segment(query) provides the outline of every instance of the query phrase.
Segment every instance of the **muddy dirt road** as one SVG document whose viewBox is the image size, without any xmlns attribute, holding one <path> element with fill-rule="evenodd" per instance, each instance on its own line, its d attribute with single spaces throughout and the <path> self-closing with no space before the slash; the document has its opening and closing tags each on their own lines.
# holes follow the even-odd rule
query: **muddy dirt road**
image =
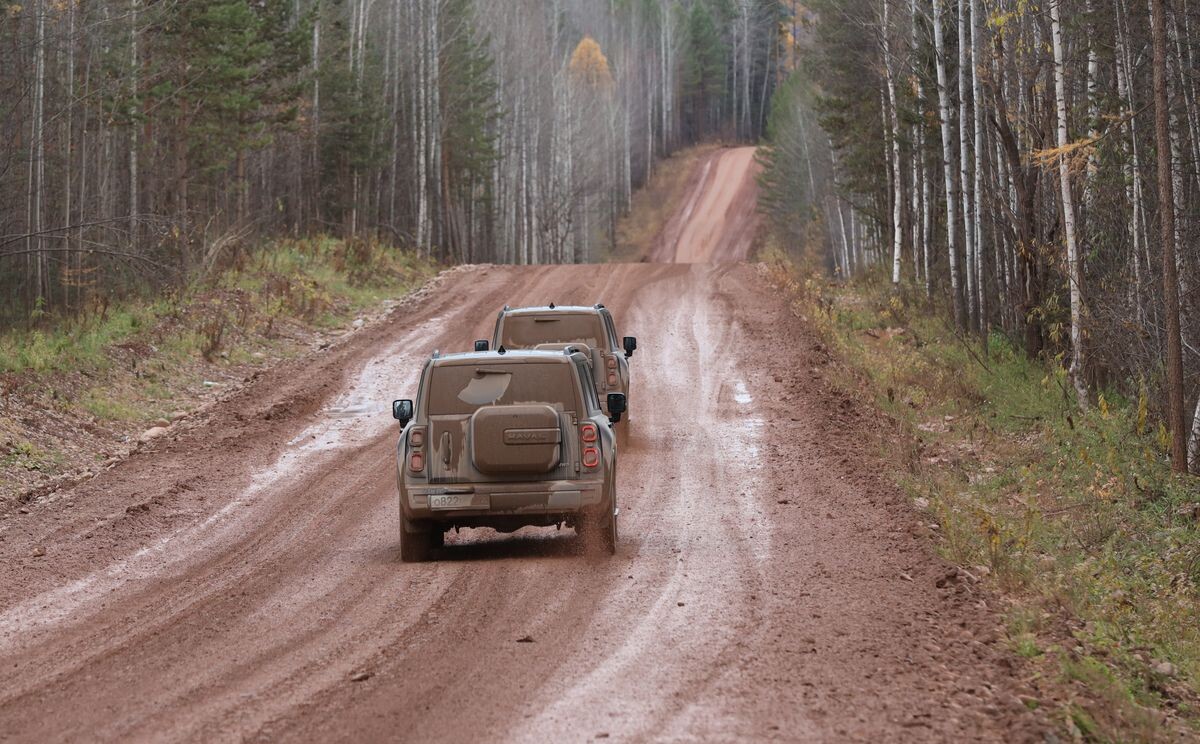
<svg viewBox="0 0 1200 744">
<path fill-rule="evenodd" d="M 782 740 L 823 741 L 1040 740 L 1039 722 L 1015 699 L 1021 688 L 997 639 L 997 622 L 984 597 L 946 577 L 901 497 L 863 465 L 864 433 L 876 423 L 854 403 L 827 392 L 825 351 L 768 289 L 754 266 L 728 263 L 643 263 L 605 266 L 471 267 L 447 272 L 430 291 L 328 349 L 270 371 L 101 477 L 0 520 L 0 738 L 8 740 L 393 741 Z M 549 302 L 609 304 L 625 332 L 639 336 L 631 400 L 634 428 L 622 444 L 619 472 L 622 542 L 616 558 L 584 556 L 570 530 L 526 529 L 509 536 L 476 530 L 450 536 L 436 563 L 399 562 L 391 398 L 412 396 L 419 366 L 433 349 L 457 350 L 488 334 L 498 306 Z M 750 160 L 733 170 L 708 187 L 735 193 L 749 176 Z M 691 214 L 719 231 L 723 223 L 697 207 Z"/>
<path fill-rule="evenodd" d="M 754 159 L 755 147 L 739 147 L 716 150 L 697 163 L 684 200 L 656 238 L 649 251 L 650 259 L 657 262 L 700 263 L 741 261 L 747 259 L 759 220 L 756 210 L 758 187 L 755 177 L 760 169 Z"/>
</svg>

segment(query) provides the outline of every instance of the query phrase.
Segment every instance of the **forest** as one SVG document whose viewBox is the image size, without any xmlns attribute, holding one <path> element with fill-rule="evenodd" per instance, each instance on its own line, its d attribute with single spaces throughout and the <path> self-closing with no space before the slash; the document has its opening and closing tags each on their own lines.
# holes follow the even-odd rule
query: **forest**
<svg viewBox="0 0 1200 744">
<path fill-rule="evenodd" d="M 872 271 L 885 272 L 895 287 L 941 307 L 965 337 L 1005 339 L 1065 372 L 1063 394 L 1083 411 L 1119 396 L 1148 399 L 1149 414 L 1163 422 L 1161 437 L 1176 470 L 1200 470 L 1200 256 L 1195 246 L 1200 233 L 1200 16 L 1193 2 L 1131 4 L 1125 0 L 816 0 L 798 19 L 799 65 L 779 88 L 767 128 L 763 208 L 786 245 L 816 248 L 829 270 L 844 278 Z"/>
<path fill-rule="evenodd" d="M 774 0 L 91 0 L 32 0 L 0 4 L 0 324 L 25 327 L 94 311 L 115 299 L 188 284 L 272 237 L 325 235 L 397 245 L 443 262 L 541 263 L 599 261 L 612 244 L 614 224 L 661 157 L 699 139 L 756 140 L 763 131 L 785 51 L 783 4 Z"/>
</svg>

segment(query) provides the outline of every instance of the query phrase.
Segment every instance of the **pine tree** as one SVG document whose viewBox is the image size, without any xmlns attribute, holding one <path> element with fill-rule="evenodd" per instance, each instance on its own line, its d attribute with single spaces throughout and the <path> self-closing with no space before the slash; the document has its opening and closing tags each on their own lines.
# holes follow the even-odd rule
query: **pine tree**
<svg viewBox="0 0 1200 744">
<path fill-rule="evenodd" d="M 690 140 L 695 140 L 714 130 L 720 113 L 720 105 L 725 93 L 725 69 L 726 47 L 718 31 L 712 12 L 704 0 L 698 0 L 692 7 L 687 17 L 687 37 L 684 55 L 682 77 L 685 125 L 685 131 Z"/>
</svg>

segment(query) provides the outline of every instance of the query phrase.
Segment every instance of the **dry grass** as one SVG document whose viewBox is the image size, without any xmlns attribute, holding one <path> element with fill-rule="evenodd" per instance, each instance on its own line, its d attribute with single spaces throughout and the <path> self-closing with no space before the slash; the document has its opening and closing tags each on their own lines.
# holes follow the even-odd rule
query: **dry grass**
<svg viewBox="0 0 1200 744">
<path fill-rule="evenodd" d="M 1200 726 L 1200 479 L 1171 474 L 1160 427 L 1147 419 L 1145 396 L 1129 401 L 1108 390 L 1091 413 L 1081 416 L 1065 395 L 1063 372 L 1056 364 L 1029 359 L 1000 336 L 992 337 L 986 350 L 957 336 L 915 293 L 894 293 L 885 278 L 869 277 L 849 285 L 831 285 L 817 275 L 799 272 L 778 254 L 769 256 L 778 285 L 793 295 L 798 313 L 819 330 L 895 426 L 897 435 L 881 443 L 896 480 L 925 512 L 946 558 L 988 576 L 989 584 L 1009 602 L 1009 641 L 1016 655 L 1025 657 L 1043 697 L 1034 703 L 1052 709 L 1065 732 L 1078 741 L 1172 741 L 1196 737 Z"/>
<path fill-rule="evenodd" d="M 687 194 L 697 167 L 707 156 L 722 148 L 717 144 L 702 144 L 678 151 L 668 158 L 659 161 L 649 182 L 633 194 L 630 212 L 618 222 L 616 234 L 616 248 L 608 258 L 612 261 L 623 262 L 635 262 L 644 257 L 665 225 Z"/>
<path fill-rule="evenodd" d="M 38 330 L 0 332 L 0 508 L 10 499 L 30 500 L 61 480 L 86 476 L 109 458 L 135 447 L 138 434 L 152 425 L 173 419 L 238 383 L 254 371 L 345 332 L 358 314 L 375 312 L 385 301 L 404 295 L 426 281 L 438 267 L 403 250 L 374 243 L 318 238 L 280 241 L 266 247 L 207 280 L 154 300 L 117 302 L 100 315 L 45 322 Z"/>
</svg>

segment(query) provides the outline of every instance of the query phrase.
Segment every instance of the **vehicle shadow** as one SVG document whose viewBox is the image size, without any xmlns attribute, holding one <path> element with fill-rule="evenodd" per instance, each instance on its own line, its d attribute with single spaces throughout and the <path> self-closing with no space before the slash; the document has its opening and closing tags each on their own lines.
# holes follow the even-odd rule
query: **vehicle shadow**
<svg viewBox="0 0 1200 744">
<path fill-rule="evenodd" d="M 448 534 L 445 547 L 435 551 L 435 559 L 442 561 L 472 561 L 535 557 L 542 558 L 577 558 L 585 552 L 582 540 L 570 528 L 552 532 L 545 530 L 532 531 L 523 529 L 513 533 L 500 533 L 489 530 L 467 530 L 458 535 Z"/>
<path fill-rule="evenodd" d="M 601 562 L 633 558 L 639 551 L 640 541 L 634 537 L 623 537 L 616 556 L 590 551 L 584 541 L 570 529 L 555 531 L 544 528 L 526 528 L 513 533 L 500 533 L 488 530 L 466 530 L 458 535 L 447 534 L 445 547 L 432 550 L 431 562 L 464 562 L 538 558 L 565 559 Z M 374 552 L 379 563 L 402 564 L 398 546 L 393 544 Z"/>
</svg>

